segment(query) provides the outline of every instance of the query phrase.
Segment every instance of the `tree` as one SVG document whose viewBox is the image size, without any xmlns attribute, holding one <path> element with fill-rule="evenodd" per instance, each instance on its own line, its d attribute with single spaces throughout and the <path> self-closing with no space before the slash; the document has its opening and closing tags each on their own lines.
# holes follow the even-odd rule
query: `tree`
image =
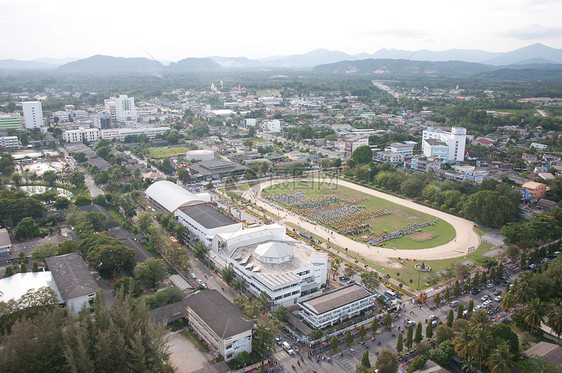
<svg viewBox="0 0 562 373">
<path fill-rule="evenodd" d="M 14 173 L 15 167 L 15 163 L 13 158 L 11 154 L 5 152 L 5 153 L 0 154 L 0 174 L 3 175 L 11 175 Z"/>
<path fill-rule="evenodd" d="M 32 266 L 32 272 L 39 272 L 39 269 L 37 261 L 33 261 Z"/>
<path fill-rule="evenodd" d="M 191 177 L 189 171 L 185 168 L 178 168 L 177 175 L 179 180 L 184 183 L 188 183 L 191 179 Z"/>
<path fill-rule="evenodd" d="M 441 302 L 441 297 L 439 293 L 437 293 L 434 298 L 434 302 L 437 307 L 439 307 L 439 306 Z"/>
<path fill-rule="evenodd" d="M 344 340 L 348 348 L 349 347 L 353 344 L 353 337 L 350 330 L 347 330 L 345 334 L 345 338 Z"/>
<path fill-rule="evenodd" d="M 102 194 L 95 196 L 92 200 L 92 204 L 96 205 L 105 206 L 107 205 L 107 199 L 105 195 L 103 194 Z"/>
<path fill-rule="evenodd" d="M 546 323 L 558 337 L 559 342 L 560 344 L 560 337 L 562 334 L 562 307 L 553 303 L 550 308 L 548 315 L 548 319 Z"/>
<path fill-rule="evenodd" d="M 400 354 L 403 350 L 403 332 L 400 332 L 398 335 L 396 346 L 396 351 Z"/>
<path fill-rule="evenodd" d="M 42 176 L 44 182 L 47 183 L 48 186 L 53 187 L 55 184 L 58 177 L 55 171 L 49 170 L 45 172 L 44 172 Z"/>
<path fill-rule="evenodd" d="M 362 341 L 363 339 L 364 341 L 364 338 L 366 334 L 365 326 L 362 324 L 359 330 L 359 335 Z"/>
<path fill-rule="evenodd" d="M 75 205 L 78 206 L 84 206 L 89 205 L 91 204 L 91 200 L 90 196 L 83 194 L 79 194 L 75 199 Z"/>
<path fill-rule="evenodd" d="M 373 153 L 371 149 L 368 145 L 358 147 L 355 151 L 354 150 L 351 156 L 352 160 L 354 161 L 356 165 L 361 165 L 366 164 L 372 162 L 373 158 Z"/>
<path fill-rule="evenodd" d="M 15 230 L 14 238 L 19 240 L 21 239 L 33 237 L 37 237 L 41 235 L 41 232 L 39 226 L 36 222 L 32 217 L 24 217 L 17 226 Z"/>
<path fill-rule="evenodd" d="M 509 312 L 515 305 L 515 300 L 513 295 L 511 291 L 505 291 L 501 296 L 500 302 L 500 306 L 507 312 Z"/>
<path fill-rule="evenodd" d="M 70 205 L 70 201 L 68 198 L 61 196 L 60 196 L 56 198 L 54 204 L 53 202 L 53 206 L 58 210 L 65 209 Z"/>
<path fill-rule="evenodd" d="M 450 327 L 452 326 L 454 319 L 454 313 L 452 309 L 451 309 L 448 314 L 446 322 L 446 325 Z"/>
<path fill-rule="evenodd" d="M 407 333 L 406 338 L 405 345 L 408 349 L 412 347 L 413 341 L 413 336 L 414 330 L 413 325 L 410 325 L 407 329 Z"/>
<path fill-rule="evenodd" d="M 79 249 L 79 244 L 75 241 L 71 239 L 67 239 L 59 244 L 58 247 L 58 251 L 57 255 L 62 255 L 78 251 Z"/>
<path fill-rule="evenodd" d="M 422 324 L 423 323 L 419 322 L 416 327 L 414 341 L 417 345 L 419 343 L 423 340 L 422 329 Z"/>
<path fill-rule="evenodd" d="M 379 277 L 377 273 L 373 271 L 368 271 L 361 273 L 361 281 L 364 286 L 368 289 L 372 291 L 376 290 L 378 288 L 379 284 Z"/>
<path fill-rule="evenodd" d="M 398 356 L 387 349 L 385 349 L 380 352 L 376 362 L 376 367 L 379 373 L 396 373 L 398 369 Z"/>
<path fill-rule="evenodd" d="M 11 266 L 7 266 L 5 272 L 4 278 L 6 278 L 12 276 L 14 274 L 14 270 L 13 269 Z"/>
<path fill-rule="evenodd" d="M 426 331 L 425 333 L 428 340 L 432 339 L 433 335 L 433 329 L 432 322 L 429 322 L 426 327 Z"/>
<path fill-rule="evenodd" d="M 167 266 L 164 260 L 151 257 L 142 262 L 137 263 L 134 269 L 134 274 L 135 278 L 141 287 L 148 289 L 155 288 L 164 278 L 166 274 L 167 270 Z"/>
<path fill-rule="evenodd" d="M 374 317 L 371 323 L 371 331 L 373 335 L 374 336 L 375 336 L 377 331 L 379 322 L 377 317 Z"/>
<path fill-rule="evenodd" d="M 523 310 L 524 321 L 531 327 L 533 334 L 535 329 L 539 327 L 543 321 L 546 314 L 546 309 L 542 301 L 538 298 L 533 298 Z"/>
<path fill-rule="evenodd" d="M 467 317 L 470 317 L 474 309 L 474 300 L 472 299 L 470 299 L 467 309 Z"/>
<path fill-rule="evenodd" d="M 459 297 L 461 293 L 460 290 L 460 284 L 458 278 L 455 282 L 453 289 L 453 293 L 455 297 Z"/>
<path fill-rule="evenodd" d="M 142 293 L 142 291 L 139 284 L 135 278 L 127 276 L 125 276 L 115 281 L 114 288 L 116 292 L 121 292 L 125 295 L 128 295 L 134 298 L 139 297 Z"/>
<path fill-rule="evenodd" d="M 221 271 L 221 274 L 223 279 L 226 283 L 231 284 L 234 277 L 234 270 L 232 264 L 228 264 L 230 265 L 224 267 Z"/>
<path fill-rule="evenodd" d="M 149 228 L 153 223 L 152 217 L 149 212 L 145 211 L 143 211 L 137 216 L 137 220 L 140 232 L 148 232 Z"/>
<path fill-rule="evenodd" d="M 441 324 L 437 326 L 435 334 L 438 343 L 440 343 L 444 341 L 452 339 L 454 337 L 454 333 L 451 328 L 443 324 Z"/>
<path fill-rule="evenodd" d="M 457 309 L 457 319 L 461 319 L 463 318 L 464 306 L 461 304 L 460 303 Z"/>
<path fill-rule="evenodd" d="M 281 323 L 282 322 L 287 322 L 289 318 L 287 307 L 286 307 L 282 305 L 278 305 L 274 310 L 273 312 L 273 316 Z"/>
<path fill-rule="evenodd" d="M 330 263 L 331 268 L 333 273 L 333 278 L 335 279 L 341 265 L 341 260 L 338 258 L 334 258 Z"/>
<path fill-rule="evenodd" d="M 461 329 L 458 330 L 453 341 L 454 348 L 458 355 L 462 358 L 466 358 L 470 357 L 470 343 L 472 339 L 472 334 L 469 326 L 468 325 Z"/>
<path fill-rule="evenodd" d="M 40 245 L 31 253 L 31 257 L 34 261 L 38 261 L 44 263 L 46 258 L 52 257 L 58 255 L 58 249 L 54 244 L 50 243 L 44 243 Z"/>
<path fill-rule="evenodd" d="M 99 271 L 100 275 L 105 278 L 110 278 L 114 276 L 119 268 L 129 272 L 133 268 L 135 252 L 134 249 L 125 246 L 119 242 L 119 244 L 113 245 L 104 245 L 96 247 L 90 250 L 87 255 L 86 258 L 91 267 Z"/>
<path fill-rule="evenodd" d="M 390 314 L 390 313 L 387 312 L 384 317 L 383 322 L 384 326 L 388 328 L 390 328 L 392 324 L 392 318 Z"/>
<path fill-rule="evenodd" d="M 508 344 L 505 341 L 496 347 L 488 358 L 486 362 L 492 373 L 511 373 L 511 367 L 515 366 L 514 355 L 510 351 Z"/>
<path fill-rule="evenodd" d="M 201 241 L 197 241 L 194 246 L 194 253 L 195 257 L 201 260 L 204 260 L 209 249 L 207 245 L 203 242 Z"/>
<path fill-rule="evenodd" d="M 330 342 L 331 349 L 335 352 L 337 350 L 339 341 L 338 340 L 338 339 L 335 335 L 331 337 Z"/>
<path fill-rule="evenodd" d="M 345 268 L 344 273 L 345 276 L 351 279 L 356 272 L 356 269 L 351 265 L 350 265 Z"/>
<path fill-rule="evenodd" d="M 499 227 L 510 221 L 517 218 L 518 214 L 518 208 L 507 196 L 503 195 L 496 191 L 482 190 L 468 197 L 464 207 L 465 216 L 470 219 L 484 225 L 489 225 Z"/>
<path fill-rule="evenodd" d="M 367 368 L 371 368 L 371 364 L 369 358 L 369 351 L 367 350 L 365 350 L 362 357 L 361 361 L 361 365 Z"/>
<path fill-rule="evenodd" d="M 479 364 L 479 370 L 481 370 L 481 365 L 483 357 L 493 344 L 493 340 L 491 337 L 491 335 L 487 329 L 477 328 L 473 328 L 471 335 L 471 340 L 469 343 L 469 350 L 472 357 L 478 358 Z"/>
<path fill-rule="evenodd" d="M 75 188 L 83 188 L 85 185 L 85 177 L 83 172 L 77 171 L 74 171 L 68 175 L 68 180 Z"/>
</svg>

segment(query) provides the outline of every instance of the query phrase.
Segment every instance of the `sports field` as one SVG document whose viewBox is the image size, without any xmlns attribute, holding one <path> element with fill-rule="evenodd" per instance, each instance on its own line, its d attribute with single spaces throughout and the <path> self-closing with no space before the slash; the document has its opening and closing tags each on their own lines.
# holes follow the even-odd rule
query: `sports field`
<svg viewBox="0 0 562 373">
<path fill-rule="evenodd" d="M 447 222 L 434 216 L 379 198 L 339 185 L 314 183 L 310 181 L 301 181 L 274 185 L 262 190 L 262 196 L 292 211 L 315 221 L 311 216 L 322 216 L 324 212 L 313 215 L 306 209 L 297 209 L 283 196 L 288 195 L 292 198 L 296 196 L 308 206 L 310 201 L 314 204 L 333 199 L 341 202 L 328 208 L 331 215 L 338 215 L 339 211 L 345 212 L 351 205 L 359 206 L 362 213 L 351 217 L 347 220 L 364 219 L 355 223 L 363 226 L 352 233 L 344 231 L 340 225 L 343 220 L 336 217 L 331 220 L 332 224 L 323 224 L 359 242 L 367 243 L 371 238 L 403 230 L 415 224 L 429 223 L 430 225 L 415 229 L 412 234 L 405 234 L 401 237 L 390 239 L 377 245 L 381 247 L 401 249 L 422 249 L 434 247 L 447 243 L 455 238 L 455 229 Z"/>
<path fill-rule="evenodd" d="M 150 156 L 153 158 L 166 158 L 172 155 L 184 154 L 184 156 L 189 149 L 187 147 L 183 146 L 173 146 L 169 147 L 153 148 L 149 149 Z"/>
</svg>

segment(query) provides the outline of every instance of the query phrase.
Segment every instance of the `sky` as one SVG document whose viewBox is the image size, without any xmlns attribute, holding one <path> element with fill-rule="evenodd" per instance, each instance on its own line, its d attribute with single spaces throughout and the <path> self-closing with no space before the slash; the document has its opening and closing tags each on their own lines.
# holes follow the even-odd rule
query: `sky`
<svg viewBox="0 0 562 373">
<path fill-rule="evenodd" d="M 479 49 L 495 52 L 504 52 L 539 42 L 554 48 L 562 48 L 562 0 L 322 0 L 280 0 L 276 1 L 258 0 L 110 0 L 0 0 L 0 59 L 32 60 L 38 58 L 83 58 L 98 54 L 126 57 L 150 57 L 165 61 L 175 61 L 188 57 L 220 56 L 258 58 L 279 55 L 301 54 L 320 48 L 343 51 L 350 54 L 371 53 L 383 48 L 413 50 Z"/>
</svg>

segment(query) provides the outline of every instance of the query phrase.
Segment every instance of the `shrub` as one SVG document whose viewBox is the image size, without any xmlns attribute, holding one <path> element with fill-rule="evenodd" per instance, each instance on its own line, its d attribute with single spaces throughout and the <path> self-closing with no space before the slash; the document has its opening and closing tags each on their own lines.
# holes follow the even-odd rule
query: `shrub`
<svg viewBox="0 0 562 373">
<path fill-rule="evenodd" d="M 446 204 L 442 204 L 441 207 L 441 209 L 446 210 L 448 209 L 448 206 Z"/>
</svg>

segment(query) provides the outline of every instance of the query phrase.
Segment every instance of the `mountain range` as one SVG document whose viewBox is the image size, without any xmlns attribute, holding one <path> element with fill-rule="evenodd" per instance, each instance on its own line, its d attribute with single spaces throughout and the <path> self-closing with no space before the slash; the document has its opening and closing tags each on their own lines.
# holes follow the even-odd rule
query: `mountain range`
<svg viewBox="0 0 562 373">
<path fill-rule="evenodd" d="M 145 58 L 124 58 L 98 55 L 74 61 L 70 58 L 56 59 L 39 59 L 32 61 L 0 60 L 0 70 L 44 70 L 48 69 L 64 72 L 87 73 L 156 73 L 165 69 L 169 72 L 192 72 L 230 70 L 255 70 L 273 68 L 291 68 L 312 69 L 317 72 L 342 73 L 397 73 L 411 75 L 425 75 L 464 76 L 494 71 L 506 67 L 510 70 L 521 70 L 525 68 L 544 70 L 561 69 L 551 64 L 562 64 L 562 49 L 555 49 L 539 43 L 511 51 L 498 53 L 474 49 L 450 49 L 445 51 L 381 49 L 371 54 L 365 53 L 351 55 L 343 52 L 318 49 L 304 54 L 281 56 L 275 56 L 259 59 L 251 59 L 244 57 L 226 57 L 188 58 L 175 62 L 161 62 Z"/>
</svg>

